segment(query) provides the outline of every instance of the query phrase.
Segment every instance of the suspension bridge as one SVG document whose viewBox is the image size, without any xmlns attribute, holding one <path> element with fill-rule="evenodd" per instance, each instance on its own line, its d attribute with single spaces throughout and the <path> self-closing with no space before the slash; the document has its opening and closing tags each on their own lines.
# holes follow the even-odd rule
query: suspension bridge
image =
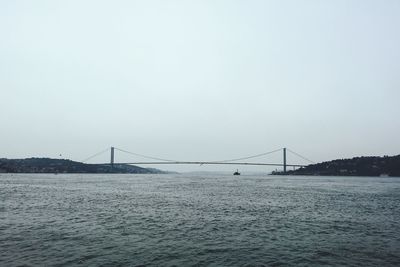
<svg viewBox="0 0 400 267">
<path fill-rule="evenodd" d="M 191 161 L 168 159 L 157 157 L 149 156 L 141 154 L 128 151 L 120 148 L 114 147 L 110 147 L 82 160 L 82 163 L 87 163 L 94 158 L 99 156 L 105 153 L 110 153 L 110 162 L 104 163 L 95 163 L 98 165 L 108 165 L 112 168 L 116 165 L 163 165 L 161 164 L 178 165 L 188 164 L 197 165 L 239 165 L 262 166 L 270 166 L 283 167 L 283 172 L 285 173 L 288 167 L 298 168 L 305 167 L 307 164 L 289 164 L 287 161 L 287 156 L 289 153 L 305 161 L 309 164 L 313 164 L 314 162 L 298 153 L 291 150 L 287 148 L 281 148 L 274 150 L 258 154 L 243 157 L 228 159 L 208 161 Z M 253 160 L 257 158 L 261 158 L 274 153 L 282 153 L 282 163 L 254 162 Z M 146 161 L 140 160 L 141 161 L 121 162 L 115 162 L 115 152 L 117 151 L 138 158 L 146 159 Z"/>
</svg>

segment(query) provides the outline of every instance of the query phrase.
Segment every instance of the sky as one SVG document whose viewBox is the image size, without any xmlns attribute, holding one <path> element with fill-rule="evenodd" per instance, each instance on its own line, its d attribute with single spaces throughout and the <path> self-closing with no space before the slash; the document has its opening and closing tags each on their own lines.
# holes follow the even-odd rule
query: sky
<svg viewBox="0 0 400 267">
<path fill-rule="evenodd" d="M 176 160 L 217 160 L 242 157 L 286 147 L 316 162 L 359 156 L 400 154 L 400 33 L 400 0 L 390 0 L 311 0 L 241 1 L 229 0 L 177 1 L 173 0 L 111 1 L 25 1 L 1 0 L 0 5 L 0 126 L 0 157 L 13 158 L 40 157 L 65 158 L 80 161 L 111 146 L 146 155 Z M 233 166 L 157 166 L 162 169 L 183 171 L 232 170 Z M 115 162 L 144 160 L 117 151 Z M 252 161 L 282 162 L 281 152 Z M 92 163 L 110 161 L 108 152 L 91 159 Z M 308 163 L 289 154 L 288 163 Z M 263 167 L 240 167 L 240 169 L 260 171 L 270 169 Z"/>
</svg>

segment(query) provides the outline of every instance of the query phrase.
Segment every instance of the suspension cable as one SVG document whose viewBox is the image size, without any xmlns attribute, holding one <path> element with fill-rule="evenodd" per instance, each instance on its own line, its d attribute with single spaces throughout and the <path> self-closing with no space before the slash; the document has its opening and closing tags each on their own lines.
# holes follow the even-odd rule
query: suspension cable
<svg viewBox="0 0 400 267">
<path fill-rule="evenodd" d="M 220 163 L 227 162 L 243 160 L 248 159 L 259 157 L 274 153 L 282 150 L 282 148 L 278 149 L 271 151 L 255 155 L 251 156 L 250 156 L 239 158 L 232 159 L 226 160 L 213 161 L 211 162 L 216 162 Z"/>
<path fill-rule="evenodd" d="M 81 161 L 83 163 L 84 163 L 93 158 L 100 155 L 101 154 L 102 154 L 108 151 L 110 148 L 108 148 L 106 149 L 101 151 Z"/>
<path fill-rule="evenodd" d="M 169 162 L 173 162 L 177 160 L 165 159 L 156 157 L 148 156 L 132 152 L 128 151 L 118 148 L 114 147 L 114 149 L 115 149 L 122 152 L 133 155 L 149 159 L 164 161 Z"/>
<path fill-rule="evenodd" d="M 287 148 L 288 151 L 301 158 L 311 163 L 315 164 L 315 162 L 297 153 Z"/>
<path fill-rule="evenodd" d="M 263 156 L 277 152 L 283 149 L 281 148 L 275 150 L 263 153 L 245 157 L 230 159 L 225 160 L 221 160 L 211 161 L 212 162 L 219 163 L 236 161 L 254 158 Z M 141 154 L 128 151 L 120 148 L 114 147 L 114 149 L 115 149 L 122 152 L 136 156 L 137 156 L 148 159 L 157 160 L 168 162 L 175 162 L 178 160 L 170 159 L 160 158 Z"/>
</svg>

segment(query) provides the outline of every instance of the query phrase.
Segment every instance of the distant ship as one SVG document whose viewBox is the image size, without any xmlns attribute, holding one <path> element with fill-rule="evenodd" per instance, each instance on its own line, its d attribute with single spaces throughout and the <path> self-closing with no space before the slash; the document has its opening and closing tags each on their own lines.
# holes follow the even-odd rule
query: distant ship
<svg viewBox="0 0 400 267">
<path fill-rule="evenodd" d="M 238 172 L 238 168 L 233 174 L 234 175 L 240 175 L 240 172 Z"/>
</svg>

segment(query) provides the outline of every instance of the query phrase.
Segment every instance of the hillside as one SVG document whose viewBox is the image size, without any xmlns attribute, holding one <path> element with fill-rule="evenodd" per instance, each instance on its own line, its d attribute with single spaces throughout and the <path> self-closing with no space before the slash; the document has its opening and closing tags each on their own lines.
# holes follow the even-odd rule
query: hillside
<svg viewBox="0 0 400 267">
<path fill-rule="evenodd" d="M 142 174 L 151 173 L 164 173 L 163 171 L 156 169 L 148 169 L 130 165 L 121 165 L 115 164 L 113 170 L 109 165 L 91 164 L 87 164 L 64 159 L 38 158 L 16 159 L 4 159 L 0 159 L 0 172 L 7 173 L 138 173 Z"/>
<path fill-rule="evenodd" d="M 384 175 L 400 177 L 400 155 L 395 156 L 390 156 L 378 157 L 374 156 L 368 157 L 357 157 L 350 159 L 339 159 L 327 162 L 324 162 L 307 166 L 293 171 L 288 171 L 286 175 L 300 175 L 345 176 L 379 176 Z M 275 172 L 272 174 L 282 174 L 282 172 Z"/>
</svg>

